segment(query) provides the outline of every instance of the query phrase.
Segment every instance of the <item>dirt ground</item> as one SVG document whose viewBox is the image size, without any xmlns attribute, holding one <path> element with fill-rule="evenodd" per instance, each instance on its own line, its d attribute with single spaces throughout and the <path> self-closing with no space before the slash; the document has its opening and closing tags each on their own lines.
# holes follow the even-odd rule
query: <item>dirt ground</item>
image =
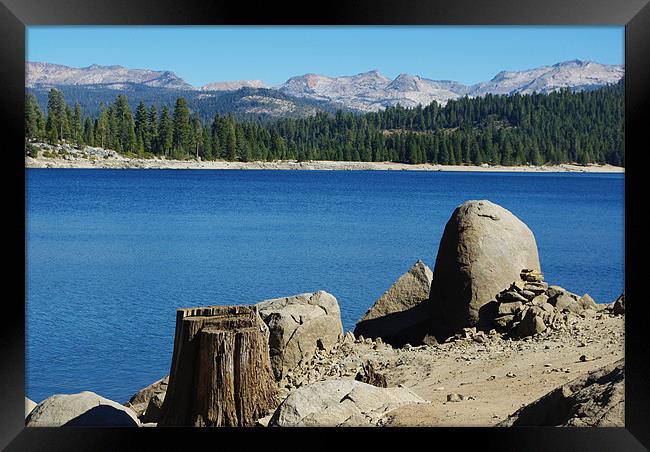
<svg viewBox="0 0 650 452">
<path fill-rule="evenodd" d="M 624 357 L 624 317 L 598 313 L 594 318 L 574 318 L 559 330 L 548 330 L 540 335 L 520 340 L 505 339 L 493 334 L 480 344 L 471 338 L 435 345 L 397 349 L 370 341 L 345 343 L 336 349 L 316 356 L 312 361 L 301 367 L 300 375 L 291 375 L 285 394 L 299 386 L 316 380 L 346 378 L 355 378 L 365 362 L 372 362 L 376 370 L 386 376 L 388 386 L 405 386 L 428 402 L 403 406 L 385 414 L 383 424 L 387 426 L 492 426 L 506 418 L 522 406 L 529 404 L 559 386 L 579 376 L 614 362 Z M 448 394 L 460 394 L 464 400 L 456 402 L 447 401 Z"/>
</svg>

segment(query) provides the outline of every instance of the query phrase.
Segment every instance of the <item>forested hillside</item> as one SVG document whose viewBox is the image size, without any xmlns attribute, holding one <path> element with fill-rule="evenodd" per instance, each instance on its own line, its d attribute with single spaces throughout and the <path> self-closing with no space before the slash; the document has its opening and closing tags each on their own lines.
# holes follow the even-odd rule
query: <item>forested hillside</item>
<svg viewBox="0 0 650 452">
<path fill-rule="evenodd" d="M 109 148 L 119 152 L 180 158 L 222 159 L 243 161 L 285 159 L 310 160 L 387 161 L 412 163 L 459 164 L 496 164 L 509 165 L 577 162 L 624 165 L 624 80 L 617 84 L 586 92 L 560 91 L 548 94 L 498 95 L 451 100 L 442 108 L 437 103 L 415 108 L 390 107 L 382 111 L 362 114 L 340 111 L 334 114 L 322 112 L 306 118 L 286 118 L 260 122 L 218 113 L 206 121 L 204 112 L 193 110 L 184 97 L 178 97 L 173 106 L 139 103 L 133 111 L 125 95 L 120 95 L 109 105 L 101 105 L 96 115 L 85 115 L 78 103 L 73 106 L 66 104 L 63 94 L 55 89 L 49 91 L 45 113 L 32 92 L 26 94 L 26 139 L 54 142 L 62 139 L 79 144 Z"/>
<path fill-rule="evenodd" d="M 72 106 L 78 102 L 84 114 L 94 117 L 99 116 L 101 104 L 107 105 L 113 102 L 121 93 L 131 99 L 143 102 L 148 109 L 153 104 L 160 110 L 164 104 L 172 109 L 177 98 L 182 97 L 186 99 L 191 110 L 204 121 L 211 120 L 215 113 L 225 114 L 230 113 L 238 120 L 250 120 L 261 121 L 278 117 L 304 117 L 312 115 L 318 111 L 334 113 L 342 107 L 330 102 L 294 97 L 272 89 L 247 87 L 232 91 L 210 91 L 182 90 L 158 87 L 152 87 L 139 84 L 123 83 L 122 90 L 109 86 L 94 85 L 90 86 L 64 85 L 56 87 Z M 39 87 L 28 87 L 27 91 L 35 95 L 41 109 L 47 109 L 50 88 Z"/>
</svg>

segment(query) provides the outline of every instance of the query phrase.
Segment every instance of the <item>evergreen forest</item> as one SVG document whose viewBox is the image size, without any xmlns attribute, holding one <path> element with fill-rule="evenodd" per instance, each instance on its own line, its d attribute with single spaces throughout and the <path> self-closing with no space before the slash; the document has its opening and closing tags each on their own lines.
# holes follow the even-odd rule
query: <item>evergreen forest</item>
<svg viewBox="0 0 650 452">
<path fill-rule="evenodd" d="M 467 165 L 494 164 L 508 165 L 576 163 L 580 164 L 601 163 L 624 166 L 624 80 L 616 84 L 589 91 L 576 92 L 566 89 L 548 94 L 498 95 L 453 100 L 442 106 L 434 102 L 429 105 L 406 108 L 397 105 L 378 112 L 362 113 L 339 111 L 335 113 L 321 112 L 302 118 L 284 118 L 260 121 L 237 118 L 227 113 L 217 113 L 206 121 L 204 115 L 193 111 L 184 97 L 177 98 L 173 106 L 139 103 L 133 107 L 123 93 L 110 103 L 102 103 L 94 114 L 85 114 L 78 103 L 67 105 L 62 91 L 49 89 L 45 111 L 41 109 L 35 95 L 27 91 L 25 110 L 25 136 L 28 141 L 56 144 L 63 141 L 79 146 L 85 145 L 110 149 L 122 154 L 145 157 L 162 156 L 167 158 L 242 161 L 298 160 L 385 161 L 418 164 L 422 163 Z"/>
</svg>

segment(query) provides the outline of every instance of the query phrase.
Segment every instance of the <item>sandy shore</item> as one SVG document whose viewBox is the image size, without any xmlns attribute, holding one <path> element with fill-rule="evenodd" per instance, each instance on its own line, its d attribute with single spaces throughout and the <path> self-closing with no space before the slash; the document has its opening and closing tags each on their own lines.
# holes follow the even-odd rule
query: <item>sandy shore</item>
<svg viewBox="0 0 650 452">
<path fill-rule="evenodd" d="M 221 170 L 354 170 L 389 171 L 446 171 L 495 172 L 577 172 L 600 173 L 624 173 L 624 168 L 610 165 L 589 165 L 585 166 L 569 164 L 534 166 L 491 166 L 439 165 L 423 164 L 415 165 L 387 162 L 357 162 L 319 161 L 299 162 L 295 161 L 253 162 L 245 162 L 178 160 L 128 158 L 119 156 L 107 158 L 96 159 L 68 156 L 68 158 L 50 158 L 40 157 L 36 159 L 29 157 L 25 157 L 25 168 L 89 168 L 112 169 L 198 169 Z"/>
</svg>

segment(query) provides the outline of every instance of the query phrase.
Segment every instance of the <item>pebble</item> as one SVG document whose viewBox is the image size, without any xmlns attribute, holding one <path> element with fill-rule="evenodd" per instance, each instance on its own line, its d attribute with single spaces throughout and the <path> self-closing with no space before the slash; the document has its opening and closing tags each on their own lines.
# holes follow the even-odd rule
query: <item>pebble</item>
<svg viewBox="0 0 650 452">
<path fill-rule="evenodd" d="M 459 402 L 465 400 L 465 399 L 464 395 L 452 393 L 454 394 L 448 394 L 447 397 L 447 401 L 450 402 Z"/>
</svg>

